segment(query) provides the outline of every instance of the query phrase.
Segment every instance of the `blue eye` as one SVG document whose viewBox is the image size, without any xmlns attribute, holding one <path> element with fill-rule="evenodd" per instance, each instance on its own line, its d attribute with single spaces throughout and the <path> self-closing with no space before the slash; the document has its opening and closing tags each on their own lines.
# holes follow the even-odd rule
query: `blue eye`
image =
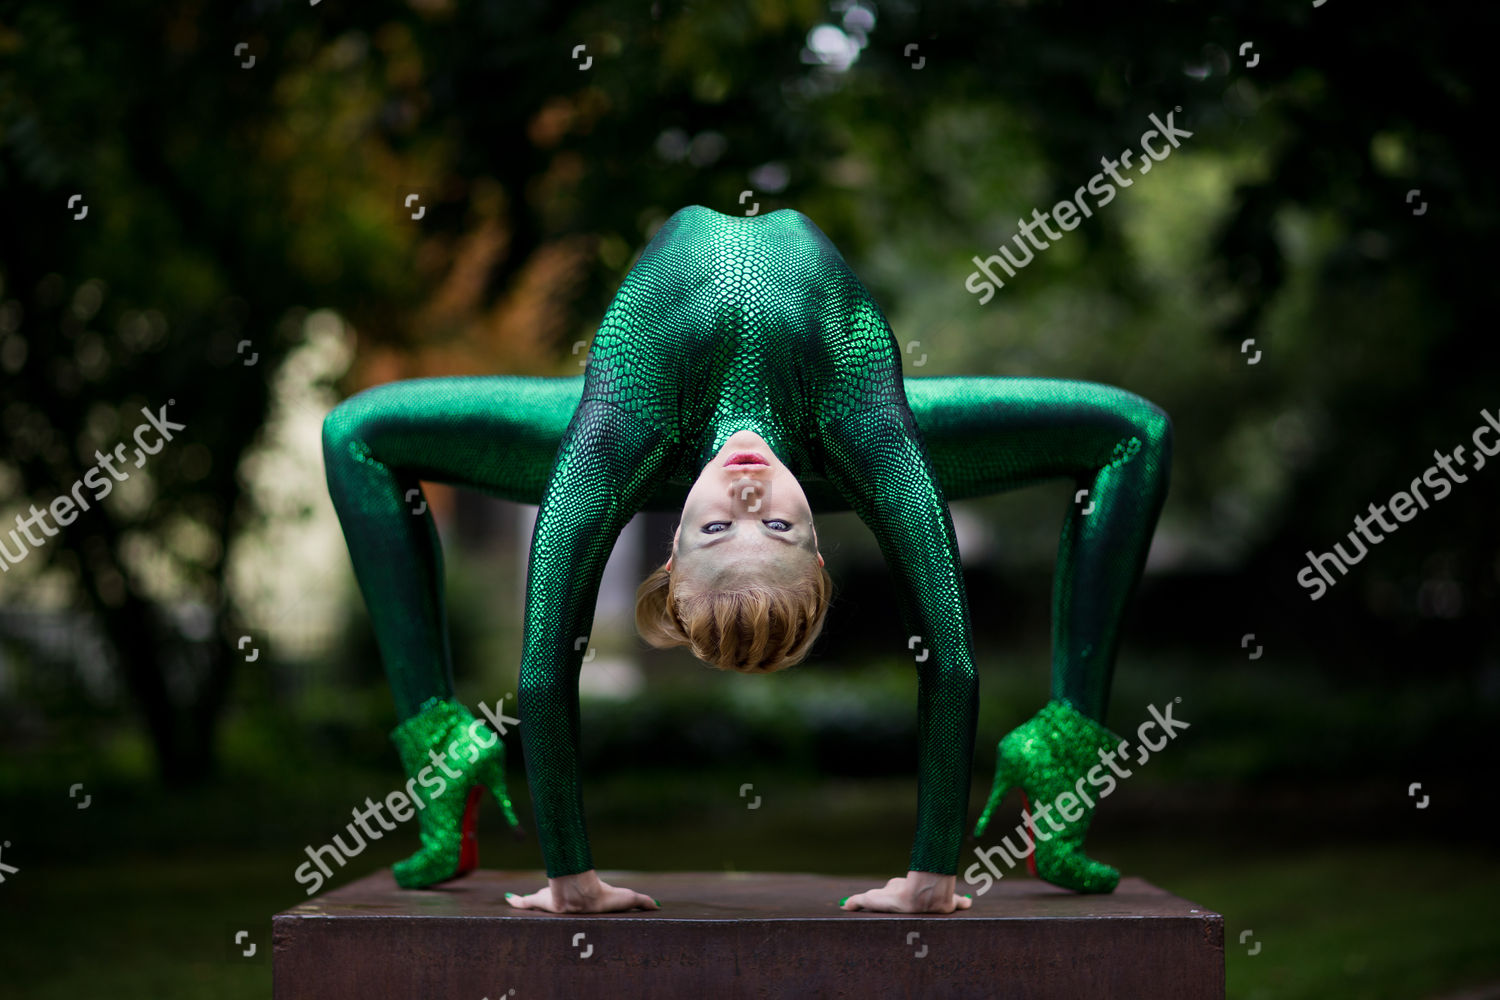
<svg viewBox="0 0 1500 1000">
<path fill-rule="evenodd" d="M 719 521 L 717 522 L 711 522 L 704 524 L 700 530 L 704 533 L 710 534 L 722 532 L 728 528 L 728 522 Z"/>
<path fill-rule="evenodd" d="M 762 521 L 768 527 L 776 531 L 783 532 L 791 530 L 791 524 L 785 520 L 775 519 Z"/>
</svg>

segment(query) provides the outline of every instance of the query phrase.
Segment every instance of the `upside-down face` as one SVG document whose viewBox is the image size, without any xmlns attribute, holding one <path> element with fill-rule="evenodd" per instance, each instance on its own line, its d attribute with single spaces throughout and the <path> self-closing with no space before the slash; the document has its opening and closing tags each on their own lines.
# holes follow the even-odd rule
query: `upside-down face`
<svg viewBox="0 0 1500 1000">
<path fill-rule="evenodd" d="M 716 456 L 703 468 L 686 498 L 668 566 L 679 579 L 678 587 L 704 588 L 754 577 L 771 583 L 808 574 L 813 561 L 822 566 L 809 503 L 798 480 L 757 433 L 746 430 L 731 435 Z"/>
</svg>

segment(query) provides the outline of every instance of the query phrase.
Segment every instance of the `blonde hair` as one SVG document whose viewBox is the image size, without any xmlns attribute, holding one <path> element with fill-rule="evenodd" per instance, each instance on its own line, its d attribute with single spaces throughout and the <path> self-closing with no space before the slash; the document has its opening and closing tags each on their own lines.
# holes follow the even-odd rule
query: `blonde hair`
<svg viewBox="0 0 1500 1000">
<path fill-rule="evenodd" d="M 639 634 L 654 648 L 690 647 L 695 656 L 718 669 L 767 674 L 795 665 L 803 659 L 821 631 L 832 594 L 832 579 L 821 565 L 788 587 L 760 582 L 722 588 L 706 587 L 699 591 L 679 594 L 672 574 L 665 563 L 652 572 L 636 591 L 636 621 Z"/>
</svg>

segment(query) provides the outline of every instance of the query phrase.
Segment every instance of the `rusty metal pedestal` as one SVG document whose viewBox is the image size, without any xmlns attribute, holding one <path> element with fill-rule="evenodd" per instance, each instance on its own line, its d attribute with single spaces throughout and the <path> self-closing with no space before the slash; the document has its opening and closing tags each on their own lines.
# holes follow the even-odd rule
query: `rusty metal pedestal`
<svg viewBox="0 0 1500 1000">
<path fill-rule="evenodd" d="M 837 900 L 875 885 L 870 879 L 770 873 L 600 873 L 606 881 L 655 895 L 661 911 L 579 916 L 518 911 L 505 904 L 505 891 L 530 892 L 545 884 L 542 873 L 483 871 L 433 890 L 404 891 L 383 870 L 274 916 L 274 996 L 279 1000 L 539 1000 L 546 998 L 712 998 L 890 997 L 1203 1000 L 1224 997 L 1223 917 L 1132 877 L 1123 880 L 1114 894 L 1082 897 L 1030 879 L 1004 878 L 963 913 L 941 917 L 839 911 Z"/>
</svg>

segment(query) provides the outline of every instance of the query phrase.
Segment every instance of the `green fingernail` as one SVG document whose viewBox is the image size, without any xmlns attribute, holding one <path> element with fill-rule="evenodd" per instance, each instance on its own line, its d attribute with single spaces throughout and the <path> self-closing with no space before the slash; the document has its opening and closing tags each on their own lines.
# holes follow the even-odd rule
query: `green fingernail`
<svg viewBox="0 0 1500 1000">
<path fill-rule="evenodd" d="M 508 891 L 504 894 L 506 898 L 512 898 L 518 895 L 513 892 Z"/>
<path fill-rule="evenodd" d="M 653 898 L 653 902 L 658 906 L 660 906 L 660 901 Z"/>
<path fill-rule="evenodd" d="M 845 897 L 840 900 L 838 905 L 842 906 L 846 904 L 849 897 Z"/>
</svg>

